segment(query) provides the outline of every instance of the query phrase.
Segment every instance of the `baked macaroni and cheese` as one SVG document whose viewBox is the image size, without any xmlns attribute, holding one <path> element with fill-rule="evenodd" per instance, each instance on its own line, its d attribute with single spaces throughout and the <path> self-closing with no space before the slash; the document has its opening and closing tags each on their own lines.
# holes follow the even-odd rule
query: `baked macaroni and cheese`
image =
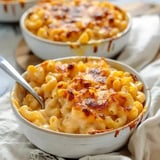
<svg viewBox="0 0 160 160">
<path fill-rule="evenodd" d="M 85 44 L 104 40 L 112 37 L 116 37 L 127 28 L 128 24 L 128 16 L 126 12 L 120 8 L 114 5 L 107 1 L 102 2 L 94 0 L 45 0 L 39 4 L 32 9 L 29 14 L 25 20 L 25 25 L 28 30 L 37 36 L 48 40 L 60 42 L 75 42 L 79 44 Z"/>
<path fill-rule="evenodd" d="M 143 83 L 138 80 L 136 76 L 126 71 L 113 68 L 104 58 L 94 59 L 87 57 L 80 60 L 72 60 L 74 59 L 63 61 L 47 60 L 37 66 L 32 65 L 28 67 L 25 77 L 26 79 L 39 95 L 44 99 L 45 109 L 42 109 L 38 102 L 27 92 L 21 93 L 22 99 L 17 103 L 15 99 L 15 102 L 18 110 L 23 117 L 32 123 L 42 128 L 59 132 L 79 134 L 92 134 L 109 131 L 123 126 L 134 120 L 145 111 L 144 102 L 145 104 L 145 95 L 143 91 Z"/>
</svg>

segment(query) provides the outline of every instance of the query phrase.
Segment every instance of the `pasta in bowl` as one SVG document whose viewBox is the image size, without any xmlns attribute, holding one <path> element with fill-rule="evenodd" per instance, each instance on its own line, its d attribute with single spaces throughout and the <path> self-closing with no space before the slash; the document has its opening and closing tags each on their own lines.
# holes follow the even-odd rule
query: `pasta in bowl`
<svg viewBox="0 0 160 160">
<path fill-rule="evenodd" d="M 144 81 L 136 71 L 123 63 L 109 59 L 97 57 L 69 57 L 59 59 L 47 60 L 36 66 L 29 66 L 27 70 L 23 75 L 25 78 L 35 90 L 44 100 L 45 104 L 45 109 L 41 109 L 37 101 L 18 84 L 15 85 L 11 93 L 11 99 L 13 110 L 24 133 L 31 142 L 41 149 L 49 153 L 59 156 L 70 158 L 76 158 L 88 155 L 100 154 L 115 151 L 126 144 L 131 134 L 146 116 L 148 112 L 150 104 L 150 93 Z M 66 151 L 66 145 L 70 149 Z"/>
<path fill-rule="evenodd" d="M 111 3 L 106 1 L 88 0 L 71 0 L 64 0 L 58 1 L 44 0 L 44 1 L 26 11 L 23 15 L 21 19 L 21 28 L 24 38 L 28 45 L 35 55 L 43 59 L 48 59 L 65 57 L 70 56 L 99 56 L 108 57 L 112 58 L 121 51 L 126 44 L 129 36 L 129 32 L 131 27 L 131 19 L 129 15 L 126 11 L 119 7 Z"/>
</svg>

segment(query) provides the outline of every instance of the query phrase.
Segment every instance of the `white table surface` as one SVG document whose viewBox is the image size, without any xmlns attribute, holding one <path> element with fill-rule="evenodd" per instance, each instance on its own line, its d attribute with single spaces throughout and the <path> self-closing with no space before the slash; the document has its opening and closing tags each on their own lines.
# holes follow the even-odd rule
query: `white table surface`
<svg viewBox="0 0 160 160">
<path fill-rule="evenodd" d="M 0 21 L 0 56 L 2 56 L 8 60 L 21 74 L 22 72 L 22 71 L 18 65 L 16 64 L 15 55 L 15 51 L 18 44 L 18 43 L 22 37 L 19 27 L 18 23 L 1 23 Z M 9 91 L 15 82 L 14 80 L 7 75 L 4 71 L 0 69 L 0 96 L 1 96 L 7 91 Z M 137 1 L 131 0 L 112 0 L 110 1 L 119 5 L 123 5 L 124 3 L 135 2 Z M 142 0 L 138 2 L 147 2 L 145 3 L 151 2 L 160 3 L 160 0 Z"/>
</svg>

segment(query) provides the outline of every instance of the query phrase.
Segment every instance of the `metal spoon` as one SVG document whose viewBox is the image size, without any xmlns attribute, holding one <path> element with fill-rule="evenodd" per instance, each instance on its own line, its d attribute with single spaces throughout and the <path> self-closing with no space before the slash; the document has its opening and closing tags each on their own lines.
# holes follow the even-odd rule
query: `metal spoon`
<svg viewBox="0 0 160 160">
<path fill-rule="evenodd" d="M 45 107 L 42 99 L 29 84 L 16 70 L 8 61 L 1 56 L 0 57 L 0 68 L 2 69 L 7 73 L 20 84 L 30 93 L 31 93 L 34 98 L 40 103 L 42 109 L 46 108 Z"/>
</svg>

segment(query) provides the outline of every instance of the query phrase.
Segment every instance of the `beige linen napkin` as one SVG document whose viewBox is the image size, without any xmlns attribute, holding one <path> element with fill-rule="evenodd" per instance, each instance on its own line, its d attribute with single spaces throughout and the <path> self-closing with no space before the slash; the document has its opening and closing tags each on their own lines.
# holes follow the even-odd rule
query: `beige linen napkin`
<svg viewBox="0 0 160 160">
<path fill-rule="evenodd" d="M 130 33 L 130 37 L 128 41 L 127 47 L 125 48 L 124 49 L 118 58 L 118 60 L 122 61 L 129 65 L 138 70 L 140 70 L 145 66 L 151 62 L 154 58 L 156 54 L 158 51 L 160 44 L 160 18 L 159 16 L 155 16 L 150 15 L 146 16 L 138 17 L 133 18 L 132 23 L 132 28 Z"/>
<path fill-rule="evenodd" d="M 147 82 L 151 89 L 152 100 L 149 117 L 141 124 L 131 137 L 128 144 L 123 149 L 118 152 L 107 154 L 93 156 L 89 156 L 83 157 L 79 160 L 160 160 L 160 137 L 159 139 L 160 131 L 160 68 L 160 60 L 153 63 L 144 68 L 149 62 L 150 63 L 155 56 L 160 44 L 160 40 L 158 28 L 160 29 L 159 19 L 158 16 L 144 16 L 133 19 L 133 27 L 131 32 L 131 36 L 129 40 L 129 46 L 126 47 L 118 59 L 122 61 L 129 64 L 138 70 L 142 69 L 141 74 Z M 63 160 L 63 158 L 56 157 L 53 155 L 48 154 L 40 150 L 30 143 L 21 131 L 18 124 L 10 105 L 9 92 L 2 97 L 0 97 L 0 160 L 52 160 L 56 159 Z M 145 29 L 148 24 L 151 27 Z"/>
</svg>

